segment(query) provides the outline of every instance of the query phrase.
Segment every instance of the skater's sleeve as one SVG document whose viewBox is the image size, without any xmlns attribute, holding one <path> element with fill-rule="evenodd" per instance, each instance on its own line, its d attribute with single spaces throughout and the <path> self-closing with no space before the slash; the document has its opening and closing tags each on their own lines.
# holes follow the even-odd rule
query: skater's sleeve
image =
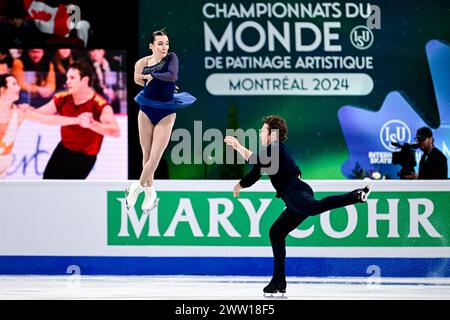
<svg viewBox="0 0 450 320">
<path fill-rule="evenodd" d="M 62 114 L 62 109 L 65 103 L 68 96 L 69 96 L 69 92 L 62 92 L 55 94 L 52 99 L 56 108 L 56 112 L 59 114 Z"/>
<path fill-rule="evenodd" d="M 160 72 L 152 72 L 151 75 L 155 78 L 164 81 L 170 82 L 174 82 L 178 80 L 179 62 L 179 61 L 176 54 L 172 52 L 170 59 L 168 67 L 168 71 L 159 73 Z"/>
<path fill-rule="evenodd" d="M 261 176 L 261 169 L 258 165 L 254 165 L 249 173 L 241 179 L 239 183 L 242 186 L 240 187 L 246 188 L 251 186 L 259 180 Z"/>
<path fill-rule="evenodd" d="M 251 186 L 259 180 L 261 176 L 261 163 L 259 157 L 256 152 L 253 152 L 248 161 L 253 164 L 253 166 L 250 172 L 240 180 L 240 183 L 241 187 L 246 188 Z"/>
</svg>

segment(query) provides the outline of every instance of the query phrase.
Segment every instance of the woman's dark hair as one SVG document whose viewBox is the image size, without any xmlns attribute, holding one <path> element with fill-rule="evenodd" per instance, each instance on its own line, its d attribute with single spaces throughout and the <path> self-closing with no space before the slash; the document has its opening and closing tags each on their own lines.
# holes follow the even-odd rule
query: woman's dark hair
<svg viewBox="0 0 450 320">
<path fill-rule="evenodd" d="M 64 78 L 66 73 L 68 68 L 74 61 L 74 59 L 72 53 L 66 59 L 62 59 L 59 53 L 57 52 L 56 51 L 54 57 L 53 61 L 55 70 L 55 72 L 62 74 L 64 74 Z"/>
<path fill-rule="evenodd" d="M 45 81 L 50 70 L 50 56 L 48 50 L 42 49 L 44 52 L 42 59 L 38 63 L 34 63 L 29 56 L 29 51 L 33 49 L 28 49 L 20 58 L 22 62 L 24 67 L 24 71 L 34 71 L 36 78 L 35 84 L 42 86 Z M 40 49 L 42 48 L 37 48 Z"/>
<path fill-rule="evenodd" d="M 28 49 L 21 57 L 20 59 L 22 60 L 24 67 L 24 71 L 28 71 L 45 72 L 45 73 L 49 72 L 51 59 L 49 52 L 45 49 L 41 49 L 45 52 L 44 53 L 41 60 L 37 63 L 34 63 L 29 56 L 28 52 L 32 50 L 33 49 Z M 42 48 L 38 48 L 36 49 L 40 49 Z"/>
<path fill-rule="evenodd" d="M 288 133 L 288 129 L 286 121 L 282 117 L 275 115 L 270 115 L 263 118 L 263 123 L 268 125 L 269 129 L 269 133 L 270 135 L 270 131 L 275 129 L 278 130 L 279 137 L 279 141 L 285 141 L 287 138 Z"/>
<path fill-rule="evenodd" d="M 163 35 L 167 36 L 168 35 L 166 29 L 164 28 L 153 32 L 151 35 L 150 39 L 150 43 L 153 43 L 155 40 L 156 36 L 165 36 Z"/>
<path fill-rule="evenodd" d="M 82 60 L 81 60 L 73 62 L 70 66 L 70 68 L 78 70 L 80 74 L 80 78 L 87 76 L 89 79 L 88 86 L 92 87 L 94 79 L 94 70 L 92 66 L 89 62 Z"/>
<path fill-rule="evenodd" d="M 0 76 L 0 88 L 7 88 L 7 78 L 13 76 L 10 74 L 3 74 L 1 75 Z"/>
</svg>

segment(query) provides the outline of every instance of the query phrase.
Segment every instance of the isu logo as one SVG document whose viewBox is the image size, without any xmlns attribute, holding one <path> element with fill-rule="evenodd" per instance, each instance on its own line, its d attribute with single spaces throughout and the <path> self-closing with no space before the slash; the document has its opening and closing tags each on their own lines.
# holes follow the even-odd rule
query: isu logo
<svg viewBox="0 0 450 320">
<path fill-rule="evenodd" d="M 363 50 L 370 48 L 373 42 L 374 38 L 372 31 L 367 27 L 365 26 L 355 26 L 357 27 L 353 28 L 350 34 L 350 39 L 353 46 L 358 49 Z"/>
<path fill-rule="evenodd" d="M 399 120 L 390 120 L 384 124 L 380 131 L 380 140 L 383 145 L 386 149 L 390 151 L 394 151 L 399 148 L 392 146 L 391 142 L 397 142 L 401 144 L 409 143 L 411 139 L 411 131 L 409 127 L 403 121 Z"/>
</svg>

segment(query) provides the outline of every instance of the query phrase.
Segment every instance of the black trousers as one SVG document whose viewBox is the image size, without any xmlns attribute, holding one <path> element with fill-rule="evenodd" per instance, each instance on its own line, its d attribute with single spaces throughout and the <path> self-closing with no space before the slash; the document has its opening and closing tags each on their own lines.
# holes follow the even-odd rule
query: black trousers
<svg viewBox="0 0 450 320">
<path fill-rule="evenodd" d="M 75 152 L 64 147 L 61 141 L 55 149 L 48 162 L 43 175 L 43 179 L 86 179 L 93 167 L 96 161 L 97 156 L 90 156 L 79 152 Z"/>
<path fill-rule="evenodd" d="M 286 249 L 285 240 L 288 234 L 299 226 L 306 218 L 334 209 L 347 206 L 358 202 L 356 192 L 354 191 L 347 193 L 337 195 L 329 196 L 320 200 L 314 199 L 313 191 L 309 185 L 302 181 L 296 181 L 288 187 L 282 197 L 286 205 L 286 209 L 281 214 L 271 227 L 269 233 L 274 259 L 274 266 L 273 275 L 274 279 L 285 279 L 285 267 Z"/>
</svg>

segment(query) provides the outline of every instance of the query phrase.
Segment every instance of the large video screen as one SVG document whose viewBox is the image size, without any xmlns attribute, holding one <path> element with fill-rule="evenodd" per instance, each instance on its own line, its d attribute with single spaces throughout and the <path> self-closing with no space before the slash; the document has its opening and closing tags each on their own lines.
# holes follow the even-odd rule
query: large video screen
<svg viewBox="0 0 450 320">
<path fill-rule="evenodd" d="M 91 86 L 94 90 L 95 96 L 90 89 L 86 91 L 87 96 L 81 104 L 74 102 L 73 108 L 84 108 L 86 104 L 94 103 L 111 108 L 113 114 L 115 130 L 113 135 L 104 134 L 102 139 L 95 144 L 100 148 L 96 156 L 95 163 L 86 179 L 111 179 L 118 180 L 127 179 L 128 174 L 127 107 L 126 58 L 125 51 L 115 51 L 102 49 L 48 48 L 35 48 L 25 49 L 7 48 L 0 50 L 0 75 L 10 75 L 9 80 L 14 79 L 20 90 L 18 99 L 11 104 L 6 96 L 13 93 L 6 91 L 7 84 L 3 87 L 0 96 L 0 166 L 0 175 L 2 179 L 14 180 L 23 179 L 42 179 L 50 158 L 61 141 L 67 141 L 67 130 L 63 134 L 61 125 L 43 123 L 21 116 L 22 105 L 37 111 L 59 97 L 70 97 L 67 81 L 67 75 L 72 63 L 82 61 L 90 65 L 93 71 L 93 80 Z M 72 125 L 69 134 L 74 135 L 68 139 L 78 139 L 79 125 Z M 90 157 L 98 151 L 87 151 Z M 90 139 L 91 135 L 87 134 L 85 139 Z"/>
</svg>

